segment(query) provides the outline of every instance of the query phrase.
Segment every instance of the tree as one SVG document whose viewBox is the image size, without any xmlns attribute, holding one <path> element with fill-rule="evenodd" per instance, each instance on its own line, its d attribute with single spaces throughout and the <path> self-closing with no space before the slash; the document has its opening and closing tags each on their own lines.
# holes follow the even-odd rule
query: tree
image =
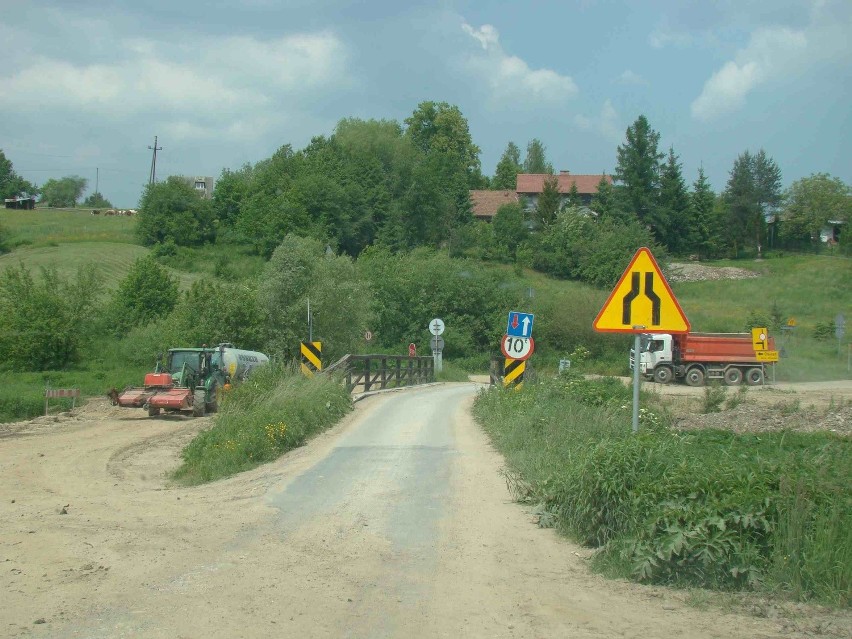
<svg viewBox="0 0 852 639">
<path fill-rule="evenodd" d="M 50 207 L 58 207 L 62 208 L 71 207 L 75 207 L 77 202 L 86 188 L 87 184 L 87 180 L 79 176 L 68 176 L 58 180 L 50 178 L 41 188 L 42 197 L 41 201 L 46 203 Z"/>
<path fill-rule="evenodd" d="M 2 150 L 0 150 L 0 199 L 12 198 L 24 194 L 33 195 L 37 193 L 37 188 L 31 183 L 18 176 L 14 170 L 12 162 L 6 157 Z"/>
<path fill-rule="evenodd" d="M 578 207 L 582 205 L 582 201 L 579 192 L 576 182 L 572 182 L 571 186 L 567 195 L 564 205 L 566 207 Z"/>
<path fill-rule="evenodd" d="M 544 180 L 543 192 L 539 195 L 536 207 L 536 217 L 540 224 L 546 226 L 553 221 L 560 207 L 561 197 L 558 188 L 558 179 L 554 176 L 550 176 Z"/>
<path fill-rule="evenodd" d="M 428 155 L 438 154 L 445 159 L 447 173 L 460 171 L 465 175 L 467 183 L 466 188 L 478 188 L 481 173 L 479 155 L 481 150 L 472 141 L 467 121 L 457 106 L 442 102 L 425 101 L 419 104 L 417 108 L 405 122 L 407 126 L 406 135 L 411 139 L 415 146 Z"/>
<path fill-rule="evenodd" d="M 134 327 L 144 325 L 160 317 L 168 315 L 176 305 L 178 298 L 178 281 L 149 254 L 136 260 L 125 277 L 120 282 L 106 314 L 111 332 L 120 337 L 124 336 Z"/>
<path fill-rule="evenodd" d="M 253 169 L 247 162 L 241 169 L 234 171 L 225 168 L 216 182 L 212 198 L 214 215 L 221 225 L 232 228 L 237 224 L 243 202 L 247 199 L 250 192 Z"/>
<path fill-rule="evenodd" d="M 597 192 L 593 195 L 590 207 L 597 214 L 599 219 L 605 219 L 611 217 L 615 214 L 615 210 L 614 193 L 612 185 L 606 174 L 603 173 L 597 187 Z"/>
<path fill-rule="evenodd" d="M 148 246 L 166 241 L 170 239 L 179 246 L 192 246 L 215 240 L 215 229 L 211 202 L 201 197 L 192 186 L 180 177 L 170 176 L 166 181 L 147 185 L 140 201 L 140 209 L 136 232 L 143 244 Z"/>
<path fill-rule="evenodd" d="M 683 254 L 693 251 L 697 243 L 694 222 L 691 218 L 690 200 L 682 174 L 680 161 L 671 146 L 666 161 L 661 171 L 658 218 L 665 226 L 666 233 L 663 240 L 670 252 L 677 254 Z"/>
<path fill-rule="evenodd" d="M 108 209 L 113 208 L 112 203 L 108 200 L 99 192 L 96 192 L 89 195 L 83 202 L 84 207 L 96 209 L 104 208 Z"/>
<path fill-rule="evenodd" d="M 510 141 L 508 145 L 496 167 L 494 178 L 491 184 L 491 188 L 495 190 L 515 190 L 517 183 L 517 175 L 523 172 L 523 168 L 520 162 L 520 151 L 519 147 Z"/>
<path fill-rule="evenodd" d="M 298 353 L 298 343 L 308 338 L 306 315 L 309 299 L 314 319 L 313 339 L 323 341 L 323 356 L 330 361 L 348 352 L 356 352 L 364 331 L 370 324 L 370 294 L 356 275 L 352 259 L 347 256 L 327 255 L 324 244 L 318 240 L 288 235 L 272 255 L 264 270 L 258 293 L 258 302 L 266 317 L 268 351 L 295 357 Z"/>
<path fill-rule="evenodd" d="M 658 216 L 657 204 L 660 185 L 660 162 L 664 156 L 658 152 L 659 134 L 651 128 L 646 117 L 642 115 L 626 130 L 626 142 L 617 148 L 617 165 L 613 177 L 622 184 L 622 188 L 619 192 L 622 200 L 621 205 L 630 213 L 636 216 L 641 223 L 649 227 L 659 241 L 663 241 L 666 231 L 666 224 Z"/>
<path fill-rule="evenodd" d="M 746 151 L 737 157 L 731 171 L 724 195 L 724 202 L 727 211 L 726 232 L 728 242 L 736 256 L 741 248 L 752 240 L 756 241 L 756 248 L 759 254 L 765 223 L 763 212 L 759 204 L 755 174 L 755 167 L 754 156 Z"/>
<path fill-rule="evenodd" d="M 551 175 L 554 173 L 553 166 L 546 160 L 546 146 L 539 140 L 535 138 L 528 143 L 527 147 L 526 156 L 523 163 L 523 172 L 531 174 L 544 174 Z"/>
<path fill-rule="evenodd" d="M 845 222 L 847 228 L 852 222 L 852 189 L 841 180 L 826 173 L 818 173 L 794 182 L 785 193 L 785 204 L 781 217 L 781 236 L 785 244 L 792 246 L 803 245 L 818 246 L 820 241 L 820 231 L 831 221 Z"/>
<path fill-rule="evenodd" d="M 756 204 L 762 212 L 764 223 L 771 221 L 774 223 L 777 218 L 777 213 L 780 207 L 782 199 L 782 192 L 781 173 L 780 169 L 773 159 L 768 156 L 762 147 L 754 157 L 754 169 Z M 758 252 L 760 253 L 760 240 L 758 236 Z"/>
<path fill-rule="evenodd" d="M 0 316 L 0 349 L 3 353 L 3 366 L 16 371 L 38 371 L 62 369 L 78 360 L 80 349 L 89 334 L 92 316 L 96 316 L 97 302 L 103 286 L 92 264 L 78 270 L 75 279 L 69 281 L 60 275 L 55 267 L 41 268 L 41 278 L 35 278 L 23 264 L 11 266 L 0 272 L 0 303 L 5 311 Z"/>
<path fill-rule="evenodd" d="M 504 250 L 507 257 L 514 261 L 518 247 L 529 235 L 524 220 L 523 210 L 520 204 L 513 203 L 504 205 L 500 207 L 493 218 L 492 225 L 496 244 Z"/>
<path fill-rule="evenodd" d="M 700 258 L 714 257 L 718 253 L 719 245 L 719 229 L 716 223 L 715 206 L 715 195 L 712 191 L 702 166 L 700 167 L 697 180 L 693 184 L 693 191 L 690 196 L 691 218 L 695 227 L 695 248 Z"/>
</svg>

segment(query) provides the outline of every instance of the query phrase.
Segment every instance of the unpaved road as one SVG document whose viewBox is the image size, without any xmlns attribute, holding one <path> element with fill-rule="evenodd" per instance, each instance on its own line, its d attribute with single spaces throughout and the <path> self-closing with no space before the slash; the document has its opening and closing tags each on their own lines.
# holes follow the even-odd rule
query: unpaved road
<svg viewBox="0 0 852 639">
<path fill-rule="evenodd" d="M 599 578 L 587 570 L 588 551 L 534 525 L 532 515 L 511 500 L 500 472 L 502 460 L 469 416 L 476 385 L 446 384 L 366 398 L 343 423 L 279 460 L 234 478 L 195 488 L 169 487 L 164 475 L 177 465 L 180 448 L 208 421 L 179 418 L 148 419 L 139 411 L 122 412 L 99 403 L 85 407 L 76 417 L 41 420 L 0 430 L 0 637 L 519 637 L 801 637 L 812 631 L 843 637 L 849 617 L 830 614 L 818 620 L 810 609 L 798 619 L 771 618 L 686 606 L 684 593 Z"/>
</svg>

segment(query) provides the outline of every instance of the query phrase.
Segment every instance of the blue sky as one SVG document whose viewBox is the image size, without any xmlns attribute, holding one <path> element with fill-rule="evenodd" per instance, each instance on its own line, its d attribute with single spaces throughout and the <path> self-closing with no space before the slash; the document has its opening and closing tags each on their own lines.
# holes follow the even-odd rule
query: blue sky
<svg viewBox="0 0 852 639">
<path fill-rule="evenodd" d="M 661 135 L 661 148 L 675 147 L 690 184 L 702 163 L 715 191 L 722 191 L 736 155 L 763 147 L 780 166 L 785 184 L 816 172 L 827 172 L 852 184 L 852 44 L 852 3 L 847 0 L 802 0 L 694 2 L 552 2 L 446 1 L 435 3 L 247 0 L 239 3 L 220 1 L 125 2 L 0 0 L 0 146 L 22 176 L 39 184 L 72 173 L 88 178 L 92 192 L 98 167 L 101 192 L 118 206 L 134 207 L 148 178 L 154 134 L 159 136 L 158 174 L 212 175 L 269 157 L 282 143 L 301 148 L 315 135 L 330 134 L 341 117 L 403 120 L 425 99 L 459 105 L 481 150 L 482 171 L 490 175 L 510 139 L 524 149 L 531 138 L 541 139 L 555 168 L 580 173 L 612 172 L 626 128 L 642 113 Z"/>
</svg>

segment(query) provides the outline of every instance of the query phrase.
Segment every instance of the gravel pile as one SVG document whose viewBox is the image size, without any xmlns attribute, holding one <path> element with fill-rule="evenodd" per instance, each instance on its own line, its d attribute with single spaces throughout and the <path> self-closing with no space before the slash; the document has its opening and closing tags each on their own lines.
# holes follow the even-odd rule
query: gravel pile
<svg viewBox="0 0 852 639">
<path fill-rule="evenodd" d="M 704 428 L 716 428 L 742 433 L 774 432 L 788 430 L 804 432 L 829 431 L 845 437 L 852 436 L 852 404 L 825 408 L 801 407 L 795 400 L 767 406 L 747 402 L 740 404 L 734 408 L 716 413 L 696 414 L 680 417 L 675 422 L 674 427 L 679 430 L 690 430 Z"/>
<path fill-rule="evenodd" d="M 670 282 L 690 282 L 695 281 L 718 280 L 746 279 L 760 277 L 758 273 L 745 269 L 734 267 L 717 267 L 705 265 L 698 263 L 670 263 L 665 271 L 666 279 Z"/>
</svg>

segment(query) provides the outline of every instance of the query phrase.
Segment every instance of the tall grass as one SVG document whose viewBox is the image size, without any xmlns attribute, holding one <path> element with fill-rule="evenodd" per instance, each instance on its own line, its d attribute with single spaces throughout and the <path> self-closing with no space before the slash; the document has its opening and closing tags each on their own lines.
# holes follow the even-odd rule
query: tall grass
<svg viewBox="0 0 852 639">
<path fill-rule="evenodd" d="M 303 377 L 294 367 L 273 363 L 256 371 L 249 380 L 230 391 L 223 402 L 212 428 L 199 434 L 183 451 L 183 464 L 174 474 L 175 479 L 187 484 L 197 484 L 226 477 L 276 459 L 285 452 L 302 445 L 312 436 L 334 424 L 351 409 L 351 397 L 337 380 L 326 376 Z"/>
<path fill-rule="evenodd" d="M 11 246 L 53 246 L 59 243 L 96 242 L 138 243 L 135 237 L 136 217 L 91 215 L 91 209 L 72 209 L 0 210 L 0 221 L 8 230 L 10 234 L 9 242 Z"/>
<path fill-rule="evenodd" d="M 563 378 L 526 386 L 521 393 L 492 390 L 478 396 L 474 413 L 509 462 L 511 483 L 523 499 L 543 504 L 556 525 L 582 543 L 601 549 L 595 564 L 605 572 L 654 583 L 689 584 L 722 589 L 767 589 L 842 605 L 852 602 L 852 500 L 848 496 L 849 470 L 852 466 L 852 442 L 829 434 L 777 433 L 754 436 L 713 430 L 680 432 L 670 430 L 666 413 L 646 400 L 639 435 L 630 435 L 629 389 L 608 380 L 598 382 Z"/>
</svg>

